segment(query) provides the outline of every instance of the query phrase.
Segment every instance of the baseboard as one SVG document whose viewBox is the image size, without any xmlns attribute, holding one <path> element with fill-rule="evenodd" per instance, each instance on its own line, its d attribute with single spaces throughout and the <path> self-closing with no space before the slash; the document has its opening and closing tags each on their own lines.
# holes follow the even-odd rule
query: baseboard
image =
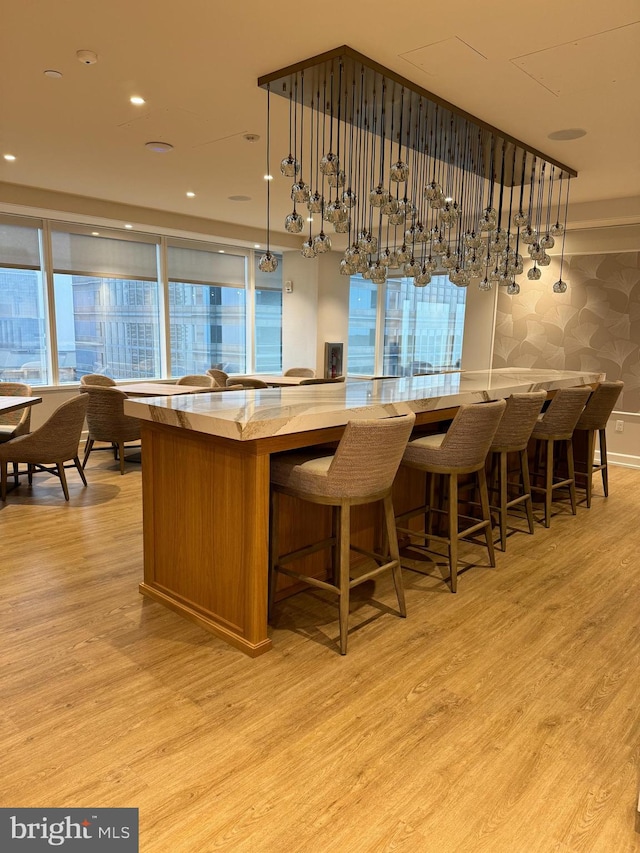
<svg viewBox="0 0 640 853">
<path fill-rule="evenodd" d="M 611 451 L 607 451 L 607 460 L 609 465 L 618 465 L 623 467 L 640 468 L 640 456 L 616 453 L 612 453 Z"/>
</svg>

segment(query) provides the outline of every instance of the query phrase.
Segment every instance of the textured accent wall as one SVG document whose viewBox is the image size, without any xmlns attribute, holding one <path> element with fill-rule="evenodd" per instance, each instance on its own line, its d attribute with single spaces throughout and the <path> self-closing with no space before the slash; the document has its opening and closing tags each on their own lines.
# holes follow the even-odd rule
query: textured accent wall
<svg viewBox="0 0 640 853">
<path fill-rule="evenodd" d="M 493 361 L 493 367 L 512 366 L 605 371 L 608 379 L 624 379 L 625 389 L 616 407 L 617 411 L 640 412 L 640 251 L 608 254 L 578 255 L 565 259 L 563 275 L 569 286 L 565 294 L 554 294 L 551 289 L 559 274 L 559 262 L 555 257 L 539 282 L 523 282 L 520 295 L 510 298 L 502 288 L 498 296 Z"/>
</svg>

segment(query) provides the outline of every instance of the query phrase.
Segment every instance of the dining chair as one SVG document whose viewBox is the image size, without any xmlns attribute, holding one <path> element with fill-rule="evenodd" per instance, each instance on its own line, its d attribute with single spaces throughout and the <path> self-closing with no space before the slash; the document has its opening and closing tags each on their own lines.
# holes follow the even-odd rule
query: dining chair
<svg viewBox="0 0 640 853">
<path fill-rule="evenodd" d="M 270 387 L 264 381 L 248 377 L 236 376 L 227 379 L 227 388 L 234 386 L 240 386 L 245 389 L 262 389 Z"/>
<path fill-rule="evenodd" d="M 22 435 L 0 445 L 0 500 L 6 501 L 7 484 L 7 466 L 9 462 L 28 464 L 28 481 L 31 486 L 34 471 L 42 471 L 59 476 L 66 502 L 69 498 L 64 462 L 72 460 L 85 486 L 87 482 L 78 457 L 78 448 L 88 403 L 88 395 L 80 394 L 60 405 L 42 426 L 27 435 Z"/>
<path fill-rule="evenodd" d="M 283 375 L 286 376 L 297 376 L 301 377 L 314 378 L 316 375 L 315 371 L 311 368 L 299 367 L 294 367 L 286 370 Z"/>
<path fill-rule="evenodd" d="M 552 504 L 554 491 L 561 488 L 568 488 L 572 514 L 576 516 L 576 500 L 573 443 L 573 433 L 582 412 L 591 394 L 591 387 L 572 387 L 557 390 L 547 409 L 540 415 L 532 433 L 530 442 L 535 448 L 536 467 L 533 474 L 532 492 L 541 492 L 544 499 L 544 524 L 547 529 L 550 525 Z M 556 448 L 560 446 L 566 449 L 566 473 L 560 470 L 556 460 Z"/>
<path fill-rule="evenodd" d="M 546 391 L 512 394 L 507 400 L 506 408 L 489 450 L 488 458 L 490 466 L 495 469 L 495 480 L 497 484 L 497 505 L 489 507 L 498 514 L 501 549 L 506 551 L 507 531 L 507 517 L 509 510 L 516 506 L 524 505 L 530 534 L 534 534 L 534 522 L 527 448 L 529 440 L 547 396 Z M 508 482 L 508 457 L 518 453 L 519 469 L 519 482 Z"/>
<path fill-rule="evenodd" d="M 101 374 L 85 374 L 80 379 L 80 387 L 87 385 L 96 386 L 98 385 L 112 387 L 116 385 L 115 381 L 109 377 Z"/>
<path fill-rule="evenodd" d="M 0 415 L 0 443 L 4 443 L 20 435 L 28 434 L 30 432 L 31 406 L 27 406 L 22 409 Z M 1 382 L 0 387 L 0 396 L 32 396 L 32 390 L 28 384 L 15 382 Z M 13 474 L 14 484 L 18 485 L 18 464 L 13 462 Z"/>
<path fill-rule="evenodd" d="M 401 464 L 427 473 L 426 503 L 398 516 L 398 531 L 412 538 L 417 537 L 426 543 L 419 548 L 427 552 L 433 550 L 428 546 L 431 540 L 447 544 L 451 592 L 457 592 L 458 542 L 484 530 L 490 565 L 495 567 L 495 559 L 485 466 L 487 455 L 506 406 L 505 400 L 471 404 L 460 406 L 447 432 L 422 436 L 408 443 Z M 481 519 L 460 514 L 458 503 L 459 477 L 475 473 L 480 497 Z M 446 486 L 446 505 L 444 509 L 436 507 L 435 475 L 444 477 Z M 432 521 L 435 513 L 447 516 L 447 535 L 434 534 L 432 530 Z M 425 531 L 419 531 L 399 525 L 418 515 L 425 518 Z M 471 522 L 459 530 L 459 517 Z"/>
<path fill-rule="evenodd" d="M 88 385 L 80 388 L 81 393 L 87 394 L 88 402 L 86 416 L 88 431 L 82 464 L 83 470 L 93 449 L 113 449 L 115 459 L 119 458 L 121 475 L 125 474 L 125 444 L 132 441 L 139 441 L 141 437 L 141 429 L 140 420 L 124 414 L 124 402 L 127 398 L 127 394 L 117 388 Z M 94 448 L 95 441 L 108 443 L 111 448 Z"/>
<path fill-rule="evenodd" d="M 589 399 L 577 422 L 573 435 L 586 434 L 587 453 L 586 468 L 585 472 L 577 470 L 574 474 L 579 482 L 585 481 L 587 508 L 591 507 L 593 474 L 599 470 L 602 476 L 604 495 L 608 497 L 608 468 L 607 459 L 606 428 L 608 420 L 624 387 L 623 380 L 605 381 L 598 384 Z M 599 463 L 594 463 L 595 451 L 595 442 L 596 431 L 599 436 L 599 448 L 600 458 Z"/>
<path fill-rule="evenodd" d="M 214 381 L 212 377 L 208 374 L 197 375 L 197 374 L 183 376 L 176 380 L 175 384 L 183 386 L 204 387 L 213 387 Z"/>
<path fill-rule="evenodd" d="M 411 413 L 395 417 L 349 421 L 334 454 L 295 451 L 274 456 L 271 468 L 270 600 L 270 614 L 274 608 L 277 573 L 282 573 L 313 587 L 338 595 L 339 607 L 340 652 L 346 655 L 350 590 L 385 571 L 392 571 L 400 615 L 405 617 L 406 610 L 391 491 L 394 478 L 415 421 L 415 415 Z M 280 553 L 279 528 L 279 497 L 282 493 L 308 502 L 333 507 L 333 529 L 329 539 L 310 545 L 284 555 Z M 383 555 L 367 552 L 351 544 L 351 508 L 354 506 L 383 501 L 386 537 Z M 287 565 L 298 558 L 323 548 L 332 548 L 332 576 L 329 582 L 289 569 Z M 364 554 L 377 563 L 377 567 L 354 578 L 350 577 L 350 550 Z"/>
<path fill-rule="evenodd" d="M 229 376 L 225 371 L 215 368 L 211 368 L 206 371 L 207 375 L 209 375 L 213 380 L 215 384 L 222 387 L 226 386 L 227 380 Z"/>
</svg>

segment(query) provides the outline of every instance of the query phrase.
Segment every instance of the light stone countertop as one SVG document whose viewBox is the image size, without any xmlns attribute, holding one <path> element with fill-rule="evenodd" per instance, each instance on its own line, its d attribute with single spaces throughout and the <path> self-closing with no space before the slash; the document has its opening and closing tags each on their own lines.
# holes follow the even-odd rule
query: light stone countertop
<svg viewBox="0 0 640 853">
<path fill-rule="evenodd" d="M 344 383 L 195 394 L 173 397 L 129 398 L 124 404 L 125 414 L 146 420 L 207 434 L 245 441 L 344 425 L 350 420 L 387 417 L 412 411 L 417 414 L 466 404 L 506 398 L 511 394 L 537 390 L 549 390 L 595 383 L 605 378 L 603 373 L 580 371 L 503 368 L 495 370 L 467 371 L 394 379 L 348 380 Z"/>
</svg>

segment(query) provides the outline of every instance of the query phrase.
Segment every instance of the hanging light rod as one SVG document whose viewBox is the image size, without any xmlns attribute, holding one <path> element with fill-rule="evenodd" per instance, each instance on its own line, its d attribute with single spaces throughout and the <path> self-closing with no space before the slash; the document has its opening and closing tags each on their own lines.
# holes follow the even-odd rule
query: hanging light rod
<svg viewBox="0 0 640 853">
<path fill-rule="evenodd" d="M 547 251 L 562 239 L 561 273 L 570 181 L 577 172 L 482 121 L 345 46 L 261 77 L 257 83 L 268 91 L 268 122 L 271 93 L 289 101 L 289 151 L 280 151 L 280 174 L 290 181 L 291 212 L 285 217 L 284 230 L 294 235 L 302 232 L 305 222 L 298 208 L 306 207 L 311 218 L 308 236 L 301 245 L 302 256 L 311 259 L 332 249 L 330 230 L 346 236 L 347 246 L 339 268 L 344 276 L 359 274 L 381 285 L 393 269 L 412 279 L 415 287 L 426 287 L 434 273 L 445 269 L 452 284 L 465 287 L 474 279 L 485 292 L 500 284 L 513 296 L 521 290 L 516 278 L 524 273 L 524 246 L 533 264 L 526 274 L 529 281 L 537 281 L 552 260 Z M 259 268 L 265 272 L 275 270 L 269 250 L 269 194 L 267 190 L 267 254 L 260 259 Z M 560 278 L 553 290 L 564 292 L 567 284 Z M 319 232 L 313 233 L 316 213 Z"/>
<path fill-rule="evenodd" d="M 454 116 L 472 124 L 507 144 L 507 161 L 510 157 L 509 146 L 516 147 L 516 164 L 522 162 L 521 153 L 525 151 L 561 170 L 565 177 L 577 177 L 577 171 L 496 127 L 463 110 L 455 105 L 349 47 L 344 45 L 262 76 L 258 78 L 258 86 L 265 89 L 270 85 L 271 93 L 289 98 L 292 91 L 295 100 L 307 106 L 311 106 L 317 88 L 333 72 L 337 75 L 338 68 L 342 65 L 343 87 L 349 87 L 355 78 L 360 76 L 363 68 L 366 96 L 373 98 L 375 88 L 380 78 L 394 82 L 414 95 L 414 104 L 423 99 L 449 112 Z M 305 71 L 305 87 L 294 92 L 296 76 Z M 388 87 L 386 98 L 390 107 L 394 97 L 394 87 Z M 507 176 L 509 184 L 519 182 L 521 175 Z M 355 119 L 347 112 L 343 117 L 347 123 Z"/>
</svg>

